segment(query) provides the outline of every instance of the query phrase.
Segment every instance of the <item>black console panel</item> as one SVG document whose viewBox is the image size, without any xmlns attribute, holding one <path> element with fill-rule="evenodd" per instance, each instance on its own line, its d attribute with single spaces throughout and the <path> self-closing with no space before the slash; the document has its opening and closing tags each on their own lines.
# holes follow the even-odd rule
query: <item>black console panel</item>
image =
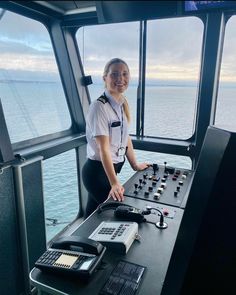
<svg viewBox="0 0 236 295">
<path fill-rule="evenodd" d="M 186 200 L 191 184 L 193 176 L 193 171 L 185 169 L 181 169 L 172 167 L 165 165 L 152 164 L 150 167 L 143 171 L 136 172 L 124 185 L 125 191 L 125 195 L 131 197 L 151 201 L 156 203 L 160 203 L 177 207 L 185 207 Z"/>
</svg>

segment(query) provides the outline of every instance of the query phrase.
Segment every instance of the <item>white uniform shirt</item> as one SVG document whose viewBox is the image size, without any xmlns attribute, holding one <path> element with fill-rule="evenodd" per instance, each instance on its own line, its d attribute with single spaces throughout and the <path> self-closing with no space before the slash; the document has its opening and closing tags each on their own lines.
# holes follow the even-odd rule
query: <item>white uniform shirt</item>
<svg viewBox="0 0 236 295">
<path fill-rule="evenodd" d="M 87 156 L 89 159 L 101 161 L 99 150 L 95 140 L 95 137 L 100 135 L 109 136 L 111 154 L 113 163 L 116 163 L 124 161 L 124 156 L 118 155 L 119 148 L 123 148 L 126 149 L 128 140 L 128 124 L 126 116 L 124 113 L 123 106 L 124 101 L 119 103 L 112 97 L 108 91 L 105 91 L 105 95 L 108 101 L 108 102 L 96 100 L 91 103 L 88 114 L 86 120 L 86 126 L 87 148 Z"/>
</svg>

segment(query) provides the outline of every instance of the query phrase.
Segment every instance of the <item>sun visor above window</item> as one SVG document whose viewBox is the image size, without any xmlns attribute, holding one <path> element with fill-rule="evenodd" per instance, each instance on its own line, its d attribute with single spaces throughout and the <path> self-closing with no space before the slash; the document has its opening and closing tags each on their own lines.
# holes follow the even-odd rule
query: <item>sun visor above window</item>
<svg viewBox="0 0 236 295">
<path fill-rule="evenodd" d="M 178 1 L 96 1 L 96 7 L 98 19 L 99 23 L 119 22 L 123 22 L 139 20 L 155 19 L 161 17 L 173 16 L 177 15 L 178 7 Z"/>
</svg>

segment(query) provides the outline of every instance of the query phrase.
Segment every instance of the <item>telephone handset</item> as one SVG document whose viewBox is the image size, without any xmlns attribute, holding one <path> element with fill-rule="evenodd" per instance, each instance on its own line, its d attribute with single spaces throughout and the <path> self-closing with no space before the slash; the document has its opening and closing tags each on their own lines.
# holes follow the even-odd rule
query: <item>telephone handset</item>
<svg viewBox="0 0 236 295">
<path fill-rule="evenodd" d="M 107 202 L 101 203 L 97 208 L 98 213 L 100 213 L 106 210 L 110 210 L 111 209 L 115 210 L 117 207 L 121 205 L 121 203 L 117 201 L 109 201 Z M 131 207 L 130 205 L 126 205 L 127 207 Z"/>
<path fill-rule="evenodd" d="M 52 243 L 51 248 L 57 248 L 67 250 L 77 250 L 72 248 L 74 247 L 72 246 L 82 248 L 83 250 L 81 251 L 88 253 L 96 255 L 99 255 L 102 251 L 104 247 L 103 246 L 103 245 L 91 239 L 90 239 L 83 237 L 75 236 L 72 236 L 68 237 L 62 237 L 58 239 Z"/>
<path fill-rule="evenodd" d="M 88 279 L 92 274 L 101 261 L 106 249 L 102 244 L 91 239 L 83 237 L 73 236 L 67 237 L 62 237 L 52 243 L 51 247 L 36 261 L 35 266 L 42 270 L 60 273 L 63 274 L 69 274 L 78 276 L 84 279 Z"/>
<path fill-rule="evenodd" d="M 118 218 L 123 220 L 124 221 L 133 221 L 138 223 L 145 222 L 146 220 L 141 210 L 137 208 L 130 205 L 121 203 L 117 201 L 109 201 L 111 202 L 106 202 L 99 205 L 97 209 L 97 210 L 99 214 L 104 211 L 107 210 L 113 209 L 114 211 L 114 215 Z"/>
</svg>

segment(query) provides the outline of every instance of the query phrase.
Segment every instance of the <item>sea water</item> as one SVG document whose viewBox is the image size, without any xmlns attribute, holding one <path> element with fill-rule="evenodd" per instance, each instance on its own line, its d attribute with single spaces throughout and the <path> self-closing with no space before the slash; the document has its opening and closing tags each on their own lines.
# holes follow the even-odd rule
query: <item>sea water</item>
<svg viewBox="0 0 236 295">
<path fill-rule="evenodd" d="M 23 139 L 27 139 L 69 128 L 68 111 L 64 97 L 59 100 L 60 93 L 59 89 L 60 85 L 56 83 L 45 83 L 43 93 L 35 90 L 36 86 L 35 82 L 24 83 L 19 81 L 14 84 L 8 81 L 4 83 L 0 82 L 1 97 L 12 142 L 16 142 Z M 196 85 L 189 83 L 184 85 L 177 83 L 162 82 L 158 85 L 150 85 L 146 87 L 145 122 L 144 126 L 145 135 L 181 139 L 187 139 L 193 134 L 195 120 L 197 89 Z M 76 168 L 76 160 L 75 151 L 71 150 L 50 159 L 43 161 L 43 179 L 47 235 L 47 239 L 50 239 L 74 219 L 75 219 L 79 209 L 79 205 Z M 235 116 L 236 110 L 236 87 L 232 84 L 225 84 L 219 90 L 219 98 L 217 106 L 216 121 L 220 127 L 232 130 L 236 130 L 236 120 Z M 167 161 L 169 165 L 180 168 L 191 169 L 191 162 L 189 158 L 185 157 L 149 152 L 139 151 L 135 151 L 139 162 L 147 162 L 151 163 L 156 162 L 161 164 Z M 126 94 L 130 107 L 132 118 L 132 122 L 130 128 L 130 132 L 134 134 L 136 129 L 136 105 L 137 87 L 131 84 Z M 127 161 L 126 161 L 121 173 L 119 177 L 122 184 L 134 173 Z M 91 100 L 96 99 L 104 90 L 102 84 L 90 87 Z M 38 120 L 39 124 L 35 124 L 34 120 Z M 50 100 L 46 99 L 49 94 Z M 40 107 L 45 104 L 44 109 Z"/>
</svg>

